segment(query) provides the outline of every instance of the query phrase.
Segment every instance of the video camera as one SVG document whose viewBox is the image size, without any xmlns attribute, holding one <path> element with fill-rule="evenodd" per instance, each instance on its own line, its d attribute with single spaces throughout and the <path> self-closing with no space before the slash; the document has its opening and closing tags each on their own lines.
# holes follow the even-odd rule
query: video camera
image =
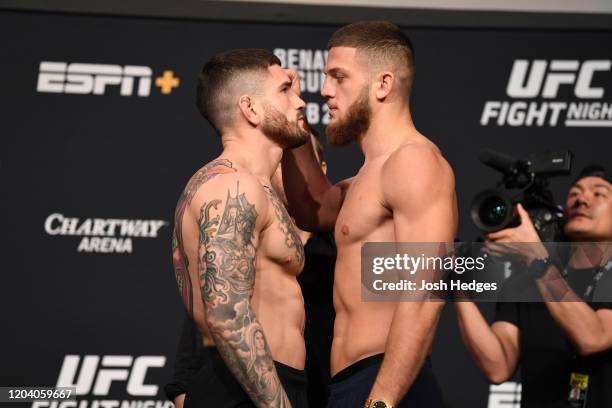
<svg viewBox="0 0 612 408">
<path fill-rule="evenodd" d="M 560 241 L 562 236 L 564 215 L 562 206 L 555 204 L 552 193 L 548 188 L 548 178 L 570 174 L 573 157 L 571 151 L 555 152 L 529 155 L 526 159 L 518 159 L 486 148 L 479 156 L 479 160 L 484 164 L 502 173 L 503 177 L 495 189 L 488 189 L 481 192 L 473 199 L 470 211 L 471 217 L 475 225 L 484 233 L 488 233 L 520 225 L 520 217 L 514 204 L 521 203 L 528 213 L 542 241 Z"/>
</svg>

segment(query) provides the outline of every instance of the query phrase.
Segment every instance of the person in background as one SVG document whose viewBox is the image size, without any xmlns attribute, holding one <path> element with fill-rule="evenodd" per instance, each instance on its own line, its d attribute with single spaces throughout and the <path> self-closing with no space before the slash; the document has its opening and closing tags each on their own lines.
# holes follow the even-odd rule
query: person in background
<svg viewBox="0 0 612 408">
<path fill-rule="evenodd" d="M 459 301 L 455 303 L 462 337 L 477 365 L 491 383 L 500 384 L 512 378 L 516 370 L 520 366 L 522 389 L 521 408 L 612 408 L 612 301 L 612 259 L 612 187 L 610 175 L 603 167 L 594 165 L 584 169 L 570 188 L 565 205 L 566 221 L 563 231 L 571 243 L 569 260 L 566 266 L 559 266 L 541 242 L 529 215 L 519 203 L 517 209 L 522 221 L 519 226 L 488 234 L 486 242 L 487 253 L 500 256 L 514 255 L 528 265 L 528 273 L 535 282 L 542 299 L 539 303 L 498 303 L 494 323 L 489 325 L 473 302 Z M 596 302 L 599 298 L 608 302 Z"/>
</svg>

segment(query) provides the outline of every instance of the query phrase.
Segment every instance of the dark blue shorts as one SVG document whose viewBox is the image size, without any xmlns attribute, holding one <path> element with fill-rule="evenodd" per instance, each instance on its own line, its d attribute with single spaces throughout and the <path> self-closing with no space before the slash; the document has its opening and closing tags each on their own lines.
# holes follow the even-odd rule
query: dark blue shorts
<svg viewBox="0 0 612 408">
<path fill-rule="evenodd" d="M 363 407 L 373 385 L 383 360 L 384 354 L 378 354 L 361 360 L 342 370 L 331 379 L 328 408 L 359 408 Z M 404 398 L 397 404 L 395 408 L 444 408 L 440 389 L 431 367 L 430 359 L 428 358 Z"/>
</svg>

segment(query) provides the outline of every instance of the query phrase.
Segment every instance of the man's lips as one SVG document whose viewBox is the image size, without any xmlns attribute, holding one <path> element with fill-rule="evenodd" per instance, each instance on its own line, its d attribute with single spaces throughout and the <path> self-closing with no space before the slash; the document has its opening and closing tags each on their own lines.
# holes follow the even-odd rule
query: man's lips
<svg viewBox="0 0 612 408">
<path fill-rule="evenodd" d="M 591 217 L 587 213 L 580 211 L 570 211 L 568 214 L 568 218 L 571 220 L 581 217 L 590 219 Z"/>
</svg>

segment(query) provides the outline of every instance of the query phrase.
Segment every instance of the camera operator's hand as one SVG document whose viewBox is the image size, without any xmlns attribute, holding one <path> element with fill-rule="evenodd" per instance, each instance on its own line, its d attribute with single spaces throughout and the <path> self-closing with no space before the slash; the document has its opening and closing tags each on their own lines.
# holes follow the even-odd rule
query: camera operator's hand
<svg viewBox="0 0 612 408">
<path fill-rule="evenodd" d="M 542 244 L 539 236 L 528 214 L 519 202 L 517 209 L 522 223 L 517 227 L 505 229 L 492 233 L 486 235 L 485 248 L 485 252 L 493 256 L 503 256 L 514 255 L 520 257 L 528 265 L 535 259 L 543 259 L 547 257 L 548 253 L 546 249 Z"/>
</svg>

